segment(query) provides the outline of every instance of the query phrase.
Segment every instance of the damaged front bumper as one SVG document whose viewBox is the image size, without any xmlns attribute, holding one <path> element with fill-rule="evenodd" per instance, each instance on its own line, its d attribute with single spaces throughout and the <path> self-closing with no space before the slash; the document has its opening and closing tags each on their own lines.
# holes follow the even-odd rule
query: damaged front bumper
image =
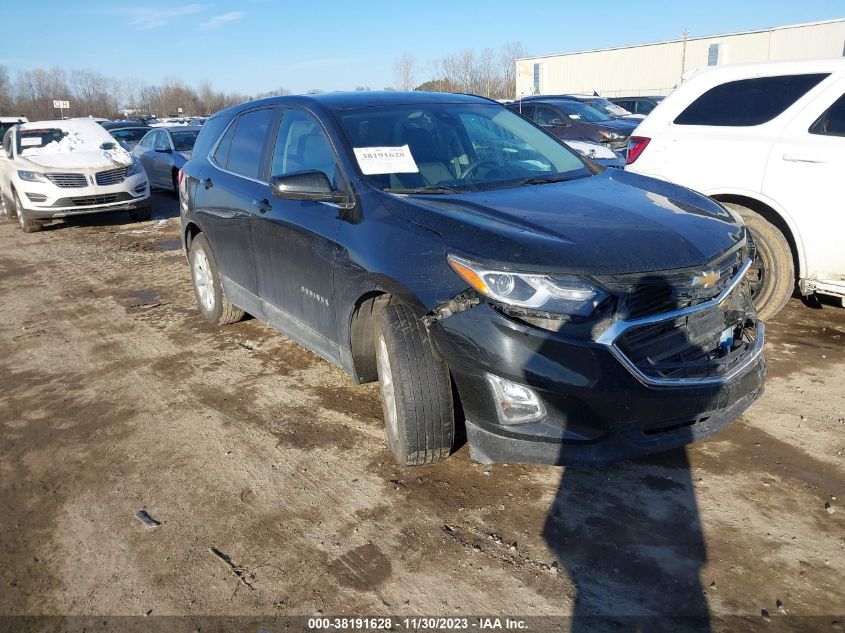
<svg viewBox="0 0 845 633">
<path fill-rule="evenodd" d="M 749 318 L 743 307 L 750 300 L 744 289 L 738 288 L 744 269 L 724 291 L 711 300 L 692 307 L 640 319 L 617 321 L 596 338 L 576 338 L 537 327 L 506 315 L 486 302 L 479 305 L 461 301 L 458 309 L 440 317 L 435 313 L 428 324 L 433 338 L 448 363 L 458 389 L 464 411 L 471 457 L 483 463 L 599 464 L 675 448 L 712 435 L 739 416 L 763 391 L 767 365 L 762 353 L 765 331 L 763 323 Z M 664 330 L 654 335 L 654 346 L 662 336 L 668 345 L 676 345 L 674 327 L 700 349 L 721 345 L 726 335 L 746 336 L 746 341 L 734 344 L 735 351 L 724 354 L 701 354 L 682 362 L 653 363 L 648 354 L 631 359 L 632 346 L 627 339 L 635 335 L 651 337 L 654 326 Z M 547 415 L 541 420 L 524 424 L 502 424 L 486 375 L 498 376 L 530 388 L 542 401 Z"/>
</svg>

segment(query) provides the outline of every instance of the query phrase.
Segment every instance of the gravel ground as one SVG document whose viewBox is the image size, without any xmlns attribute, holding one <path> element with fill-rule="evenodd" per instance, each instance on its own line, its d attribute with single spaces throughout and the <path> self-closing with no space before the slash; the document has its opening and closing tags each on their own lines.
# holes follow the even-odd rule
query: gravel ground
<svg viewBox="0 0 845 633">
<path fill-rule="evenodd" d="M 843 500 L 845 433 L 845 310 L 829 305 L 815 310 L 794 299 L 768 329 L 770 376 L 764 396 L 732 426 L 711 440 L 680 451 L 595 469 L 475 464 L 464 447 L 443 464 L 413 470 L 396 467 L 387 449 L 376 386 L 354 386 L 344 374 L 254 319 L 216 329 L 199 319 L 185 261 L 178 247 L 178 208 L 172 196 L 155 194 L 156 220 L 133 225 L 125 214 L 77 219 L 28 236 L 11 221 L 0 222 L 0 454 L 0 615 L 302 615 L 329 614 L 577 616 L 558 620 L 565 630 L 591 630 L 587 616 L 701 616 L 705 629 L 743 630 L 789 623 L 793 630 L 835 630 L 845 618 L 845 511 Z M 208 548 L 214 548 L 249 572 L 246 585 Z M 147 528 L 134 516 L 142 509 L 162 524 Z"/>
</svg>

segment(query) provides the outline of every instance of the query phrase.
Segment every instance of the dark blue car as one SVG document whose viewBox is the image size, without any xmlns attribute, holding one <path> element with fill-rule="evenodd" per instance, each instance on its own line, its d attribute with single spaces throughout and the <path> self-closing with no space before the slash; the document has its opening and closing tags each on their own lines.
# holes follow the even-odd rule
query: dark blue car
<svg viewBox="0 0 845 633">
<path fill-rule="evenodd" d="M 753 258 L 753 245 L 741 220 L 718 204 L 685 188 L 598 165 L 580 157 L 549 133 L 497 103 L 477 96 L 416 93 L 341 93 L 265 99 L 227 109 L 209 118 L 179 176 L 182 234 L 201 314 L 213 324 L 231 323 L 250 313 L 346 371 L 358 383 L 380 380 L 388 442 L 399 464 L 417 465 L 440 461 L 455 449 L 456 430 L 465 426 L 471 457 L 483 462 L 596 463 L 672 448 L 712 434 L 738 416 L 761 393 L 764 379 L 763 324 L 756 318 L 745 275 Z"/>
</svg>

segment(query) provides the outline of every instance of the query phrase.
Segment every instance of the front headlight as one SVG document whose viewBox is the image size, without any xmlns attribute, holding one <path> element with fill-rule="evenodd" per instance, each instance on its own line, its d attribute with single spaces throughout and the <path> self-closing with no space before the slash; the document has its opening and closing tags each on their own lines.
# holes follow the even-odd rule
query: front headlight
<svg viewBox="0 0 845 633">
<path fill-rule="evenodd" d="M 476 290 L 487 297 L 507 305 L 555 314 L 583 317 L 589 316 L 608 296 L 607 292 L 576 276 L 562 275 L 540 275 L 490 270 L 460 257 L 449 255 L 447 259 L 452 269 Z"/>
<path fill-rule="evenodd" d="M 139 174 L 144 173 L 143 165 L 138 160 L 134 160 L 132 164 L 129 167 L 127 171 L 127 177 Z"/>
<path fill-rule="evenodd" d="M 603 130 L 599 130 L 598 135 L 604 140 L 611 141 L 622 140 L 625 136 L 620 134 Z"/>
<path fill-rule="evenodd" d="M 46 182 L 46 181 L 42 174 L 37 172 L 22 170 L 18 170 L 17 172 L 19 179 L 30 182 Z"/>
</svg>

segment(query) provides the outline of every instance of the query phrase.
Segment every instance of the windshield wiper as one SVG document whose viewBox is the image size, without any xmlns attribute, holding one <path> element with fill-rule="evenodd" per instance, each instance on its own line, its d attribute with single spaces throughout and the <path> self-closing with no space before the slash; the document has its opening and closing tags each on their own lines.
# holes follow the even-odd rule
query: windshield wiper
<svg viewBox="0 0 845 633">
<path fill-rule="evenodd" d="M 524 185 L 531 185 L 561 182 L 573 179 L 580 177 L 578 174 L 569 174 L 565 175 L 557 174 L 558 175 L 542 176 L 535 176 L 524 178 L 517 183 L 521 186 Z"/>
<path fill-rule="evenodd" d="M 413 188 L 385 188 L 383 191 L 391 193 L 414 194 L 437 194 L 460 193 L 462 192 L 452 187 L 441 185 L 428 185 L 428 186 Z"/>
</svg>

